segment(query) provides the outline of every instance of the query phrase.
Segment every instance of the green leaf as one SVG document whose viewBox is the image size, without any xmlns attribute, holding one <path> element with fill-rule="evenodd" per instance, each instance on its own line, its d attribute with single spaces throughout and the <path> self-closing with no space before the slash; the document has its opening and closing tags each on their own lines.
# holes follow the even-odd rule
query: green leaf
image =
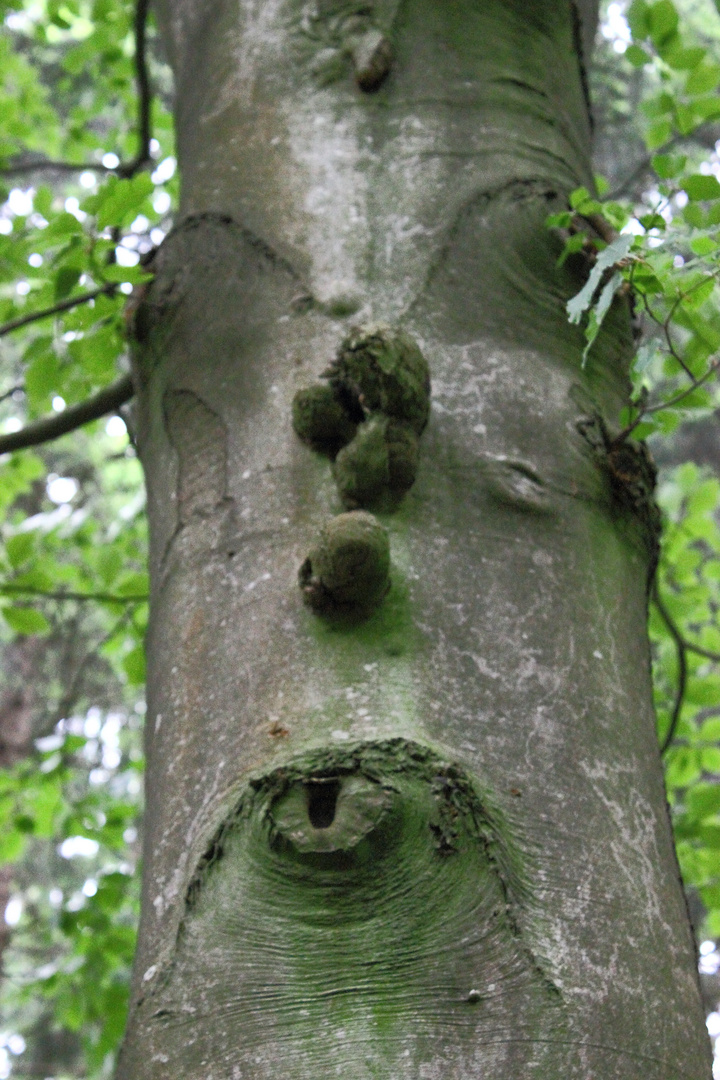
<svg viewBox="0 0 720 1080">
<path fill-rule="evenodd" d="M 700 229 L 706 225 L 706 215 L 701 207 L 693 203 L 689 203 L 684 209 L 682 215 L 684 221 L 691 226 Z"/>
<path fill-rule="evenodd" d="M 652 58 L 650 54 L 635 44 L 628 46 L 624 54 L 627 59 L 634 67 L 639 68 L 651 62 Z"/>
<path fill-rule="evenodd" d="M 54 240 L 66 239 L 71 236 L 83 233 L 82 225 L 74 215 L 64 211 L 51 221 L 43 232 L 43 239 L 45 243 Z"/>
<path fill-rule="evenodd" d="M 706 235 L 694 237 L 690 242 L 690 248 L 698 256 L 705 256 L 717 251 L 720 246 L 720 241 L 715 237 Z"/>
<path fill-rule="evenodd" d="M 31 361 L 26 371 L 25 380 L 25 388 L 29 403 L 33 409 L 44 410 L 46 406 L 49 395 L 59 390 L 61 382 L 60 366 L 54 351 L 52 339 L 43 337 L 37 340 L 32 350 L 36 355 L 29 357 L 30 349 L 26 351 L 25 359 Z"/>
<path fill-rule="evenodd" d="M 12 567 L 17 568 L 29 558 L 33 551 L 36 537 L 33 532 L 24 532 L 11 537 L 5 544 L 5 552 Z"/>
<path fill-rule="evenodd" d="M 49 622 L 42 613 L 28 607 L 9 606 L 2 608 L 2 614 L 11 629 L 18 635 L 43 635 L 48 633 L 51 628 Z"/>
<path fill-rule="evenodd" d="M 699 733 L 699 738 L 704 741 L 712 741 L 720 743 L 720 717 L 712 717 L 704 722 L 701 727 Z"/>
<path fill-rule="evenodd" d="M 580 231 L 568 237 L 563 250 L 557 261 L 557 266 L 562 267 L 569 256 L 582 250 L 586 240 L 586 236 Z"/>
<path fill-rule="evenodd" d="M 61 266 L 55 275 L 54 290 L 54 300 L 57 302 L 67 297 L 77 283 L 83 271 L 79 268 L 70 266 Z"/>
<path fill-rule="evenodd" d="M 679 21 L 677 10 L 671 0 L 659 0 L 650 6 L 648 14 L 648 23 L 649 33 L 655 46 L 659 48 L 665 43 L 677 32 Z"/>
<path fill-rule="evenodd" d="M 96 566 L 101 578 L 103 585 L 107 588 L 114 582 L 121 570 L 123 565 L 123 557 L 117 546 L 109 544 L 100 549 L 97 560 Z"/>
<path fill-rule="evenodd" d="M 95 383 L 105 382 L 111 379 L 116 368 L 117 359 L 123 344 L 118 332 L 118 327 L 114 322 L 99 327 L 68 345 L 68 351 L 79 368 Z"/>
<path fill-rule="evenodd" d="M 711 773 L 716 773 L 720 774 L 720 748 L 703 748 L 702 753 L 702 763 L 704 771 Z"/>
<path fill-rule="evenodd" d="M 709 276 L 701 284 L 693 286 L 682 299 L 683 308 L 688 307 L 692 309 L 698 308 L 710 298 L 714 292 L 716 283 L 714 276 Z"/>
<path fill-rule="evenodd" d="M 687 159 L 685 155 L 661 154 L 655 154 L 652 159 L 652 166 L 659 178 L 664 179 L 670 179 L 678 176 L 684 170 Z"/>
<path fill-rule="evenodd" d="M 638 218 L 639 222 L 646 231 L 655 230 L 665 231 L 666 227 L 666 223 L 663 217 L 657 213 L 651 212 L 650 214 L 644 215 Z"/>
<path fill-rule="evenodd" d="M 632 35 L 635 40 L 642 40 L 649 36 L 650 32 L 650 22 L 649 13 L 650 5 L 644 0 L 633 0 L 627 11 L 626 16 Z"/>
<path fill-rule="evenodd" d="M 0 831 L 0 861 L 4 864 L 10 864 L 18 861 L 25 849 L 27 841 L 27 835 L 16 829 Z"/>
<path fill-rule="evenodd" d="M 123 660 L 123 667 L 127 676 L 128 680 L 131 685 L 141 685 L 145 682 L 146 674 L 145 657 L 143 645 L 139 645 L 126 655 Z"/>
<path fill-rule="evenodd" d="M 694 174 L 684 179 L 682 183 L 683 189 L 691 200 L 696 201 L 702 201 L 720 199 L 720 184 L 715 176 L 710 175 Z"/>
<path fill-rule="evenodd" d="M 688 813 L 698 820 L 702 820 L 712 816 L 720 811 L 720 785 L 705 783 L 701 783 L 687 793 L 686 802 Z"/>
<path fill-rule="evenodd" d="M 677 106 L 677 100 L 671 93 L 664 91 L 648 99 L 642 103 L 641 108 L 642 112 L 650 119 L 655 119 L 674 114 Z"/>
<path fill-rule="evenodd" d="M 142 266 L 138 265 L 133 267 L 121 266 L 117 264 L 113 264 L 103 268 L 103 278 L 109 282 L 128 282 L 134 284 L 141 284 L 152 280 L 154 275 L 144 270 Z"/>
<path fill-rule="evenodd" d="M 686 702 L 703 706 L 719 705 L 720 701 L 720 676 L 707 676 L 703 678 L 690 678 L 686 693 Z"/>
<path fill-rule="evenodd" d="M 697 781 L 702 771 L 701 755 L 699 750 L 686 747 L 681 747 L 668 754 L 668 760 L 666 776 L 666 783 L 670 788 L 677 787 L 685 788 Z"/>
<path fill-rule="evenodd" d="M 649 125 L 645 135 L 645 139 L 646 145 L 649 150 L 657 149 L 667 143 L 672 134 L 672 123 L 668 120 L 659 120 Z"/>
<path fill-rule="evenodd" d="M 111 178 L 114 183 L 109 182 L 102 197 L 98 196 L 95 202 L 98 228 L 102 229 L 111 226 L 123 227 L 129 224 L 137 215 L 146 199 L 155 188 L 149 174 L 142 172 L 130 180 Z"/>
<path fill-rule="evenodd" d="M 701 47 L 687 47 L 683 45 L 682 39 L 678 34 L 662 47 L 662 57 L 669 66 L 678 71 L 692 71 L 700 64 L 706 54 L 706 50 Z"/>
<path fill-rule="evenodd" d="M 50 220 L 53 198 L 53 191 L 47 186 L 43 185 L 35 193 L 33 202 L 34 206 L 34 210 L 47 220 Z"/>
<path fill-rule="evenodd" d="M 577 209 L 583 204 L 588 202 L 591 198 L 589 190 L 585 187 L 580 187 L 571 191 L 568 202 L 573 209 Z"/>
<path fill-rule="evenodd" d="M 149 575 L 145 572 L 134 572 L 125 576 L 116 586 L 116 593 L 120 596 L 147 596 L 149 593 Z"/>
<path fill-rule="evenodd" d="M 699 65 L 690 74 L 686 82 L 686 93 L 693 95 L 703 94 L 715 90 L 720 83 L 720 65 L 708 63 Z"/>
<path fill-rule="evenodd" d="M 573 217 L 573 213 L 569 211 L 563 211 L 556 214 L 549 215 L 546 219 L 545 223 L 547 228 L 568 228 L 572 223 Z"/>
</svg>

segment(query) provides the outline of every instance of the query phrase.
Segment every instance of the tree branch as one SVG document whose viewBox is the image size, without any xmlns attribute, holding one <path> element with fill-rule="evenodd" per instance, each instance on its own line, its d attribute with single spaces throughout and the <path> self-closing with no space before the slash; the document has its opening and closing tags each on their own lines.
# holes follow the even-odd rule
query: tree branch
<svg viewBox="0 0 720 1080">
<path fill-rule="evenodd" d="M 82 162 L 76 163 L 41 158 L 33 161 L 13 161 L 0 168 L 0 175 L 9 177 L 42 171 L 49 171 L 69 173 L 88 171 L 111 173 L 116 173 L 120 166 L 107 166 L 100 162 Z"/>
<path fill-rule="evenodd" d="M 100 288 L 69 298 L 49 307 L 19 317 L 0 325 L 0 337 L 4 336 L 33 322 L 38 321 L 89 302 L 102 295 L 112 295 L 118 288 L 118 283 L 108 283 Z"/>
<path fill-rule="evenodd" d="M 114 412 L 123 404 L 133 397 L 134 389 L 130 375 L 124 375 L 114 383 L 82 402 L 69 407 L 60 413 L 40 419 L 15 432 L 0 435 L 0 455 L 51 441 L 109 413 Z"/>
<path fill-rule="evenodd" d="M 697 389 L 701 388 L 720 368 L 720 358 L 711 364 L 707 372 L 698 379 L 693 379 L 692 385 L 669 400 L 652 406 L 643 406 L 637 417 L 613 439 L 611 445 L 615 447 L 621 445 L 635 430 L 643 421 L 645 417 L 675 406 L 680 403 Z"/>
<path fill-rule="evenodd" d="M 109 631 L 99 639 L 91 649 L 87 651 L 78 666 L 67 689 L 63 693 L 52 715 L 41 724 L 40 736 L 51 734 L 59 722 L 67 717 L 76 704 L 82 692 L 85 673 L 91 661 L 96 658 L 101 648 L 114 638 L 132 614 L 126 609 Z"/>
<path fill-rule="evenodd" d="M 660 597 L 656 582 L 653 591 L 653 600 L 675 643 L 678 661 L 678 684 L 670 724 L 660 747 L 661 756 L 665 754 L 674 739 L 683 703 L 687 681 L 687 646 L 685 640 L 673 620 Z"/>
<path fill-rule="evenodd" d="M 151 123 L 151 108 L 152 96 L 147 61 L 147 22 L 150 0 L 137 0 L 134 25 L 135 41 L 135 71 L 138 96 L 138 128 L 139 146 L 134 166 L 135 171 L 151 160 L 150 145 L 152 136 Z"/>
<path fill-rule="evenodd" d="M 150 598 L 144 594 L 130 594 L 126 596 L 101 592 L 84 592 L 60 590 L 56 591 L 48 591 L 27 586 L 8 584 L 0 584 L 0 595 L 17 596 L 25 596 L 56 601 L 85 601 L 109 603 L 123 605 L 145 603 Z"/>
<path fill-rule="evenodd" d="M 672 624 L 674 630 L 678 637 L 682 638 L 683 644 L 687 650 L 712 661 L 716 663 L 720 663 L 720 653 L 703 647 L 695 643 L 684 637 L 672 618 L 664 604 L 660 599 L 659 595 L 656 587 L 654 599 L 660 613 L 668 628 Z"/>
<path fill-rule="evenodd" d="M 24 392 L 25 389 L 24 384 L 17 384 L 8 390 L 1 394 L 0 395 L 0 403 L 4 402 L 18 392 Z"/>
</svg>

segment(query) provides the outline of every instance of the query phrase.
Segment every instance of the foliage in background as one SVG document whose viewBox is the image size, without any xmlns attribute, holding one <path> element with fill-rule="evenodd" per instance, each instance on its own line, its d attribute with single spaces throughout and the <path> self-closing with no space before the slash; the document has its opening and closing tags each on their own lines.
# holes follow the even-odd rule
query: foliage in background
<svg viewBox="0 0 720 1080">
<path fill-rule="evenodd" d="M 131 439 L 132 413 L 126 409 L 55 442 L 1 457 L 0 650 L 30 647 L 38 682 L 27 756 L 0 776 L 0 865 L 14 863 L 14 894 L 7 911 L 14 939 L 4 955 L 0 1076 L 108 1077 L 123 1022 L 138 905 L 137 860 L 140 802 L 143 636 L 147 616 L 146 541 L 141 476 Z M 149 277 L 143 263 L 170 227 L 176 193 L 168 69 L 159 55 L 151 20 L 136 54 L 137 16 L 147 5 L 126 0 L 0 0 L 7 37 L 0 42 L 0 185 L 0 431 L 10 432 L 49 413 L 58 417 L 128 372 L 124 327 L 126 297 Z M 671 0 L 634 1 L 625 24 L 620 3 L 606 11 L 598 91 L 608 133 L 622 123 L 602 195 L 580 189 L 552 226 L 567 231 L 567 252 L 585 252 L 589 283 L 569 304 L 569 315 L 585 328 L 590 364 L 593 340 L 611 303 L 633 302 L 643 335 L 633 370 L 633 403 L 613 439 L 669 439 L 687 420 L 710 415 L 717 405 L 715 370 L 720 356 L 719 264 L 720 168 L 713 146 L 720 131 L 720 22 L 704 0 L 684 0 L 682 26 Z M 705 904 L 705 933 L 720 937 L 720 680 L 718 480 L 690 463 L 664 474 L 658 491 L 666 523 L 650 627 L 654 650 L 659 740 L 666 748 L 667 782 L 684 879 Z M 151 99 L 140 75 L 143 68 L 154 89 Z"/>
<path fill-rule="evenodd" d="M 141 472 L 126 426 L 133 427 L 129 411 L 38 448 L 0 457 L 0 500 L 3 520 L 0 556 L 0 651 L 32 643 L 40 668 L 28 757 L 0 776 L 0 865 L 15 862 L 14 893 L 7 912 L 14 936 L 4 955 L 0 1078 L 26 1069 L 32 1075 L 108 1077 L 124 1020 L 138 909 L 137 855 L 141 805 L 141 728 L 144 674 L 143 639 L 147 615 L 146 530 Z M 136 5 L 125 0 L 2 0 L 6 34 L 0 46 L 4 83 L 0 95 L 0 335 L 0 423 L 6 432 L 89 399 L 128 370 L 123 311 L 130 291 L 149 277 L 140 262 L 168 232 L 176 187 L 169 72 L 158 53 L 152 22 L 146 23 L 144 67 L 155 92 L 144 100 L 135 43 Z"/>
</svg>

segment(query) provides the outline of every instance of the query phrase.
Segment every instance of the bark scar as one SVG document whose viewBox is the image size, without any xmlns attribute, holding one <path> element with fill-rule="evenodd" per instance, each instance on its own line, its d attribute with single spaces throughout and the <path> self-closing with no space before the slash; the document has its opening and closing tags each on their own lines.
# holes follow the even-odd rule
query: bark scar
<svg viewBox="0 0 720 1080">
<path fill-rule="evenodd" d="M 177 490 L 179 525 L 185 525 L 194 514 L 210 512 L 227 497 L 227 429 L 221 418 L 190 390 L 167 390 L 163 397 L 163 409 L 165 424 L 169 439 L 178 456 L 179 464 Z"/>
</svg>

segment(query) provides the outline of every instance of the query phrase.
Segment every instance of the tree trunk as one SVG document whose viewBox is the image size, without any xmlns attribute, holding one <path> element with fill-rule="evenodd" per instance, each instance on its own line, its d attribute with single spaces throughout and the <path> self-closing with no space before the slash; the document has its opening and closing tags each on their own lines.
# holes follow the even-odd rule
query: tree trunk
<svg viewBox="0 0 720 1080">
<path fill-rule="evenodd" d="M 243 0 L 207 5 L 199 0 L 157 0 L 161 29 L 175 70 L 182 202 L 179 224 L 154 258 L 155 281 L 134 317 L 140 448 L 148 483 L 153 591 L 149 655 L 146 845 L 142 920 L 130 1018 L 118 1080 L 316 1080 L 320 1077 L 579 1080 L 697 1080 L 710 1074 L 694 953 L 668 822 L 651 699 L 645 596 L 656 544 L 651 467 L 640 452 L 608 452 L 607 438 L 625 398 L 632 342 L 626 305 L 619 301 L 583 372 L 579 332 L 567 323 L 563 303 L 583 282 L 583 266 L 555 266 L 560 245 L 543 222 L 579 182 L 592 186 L 582 42 L 592 38 L 598 6 L 543 0 Z M 348 581 L 337 535 L 359 524 L 382 543 L 381 522 L 390 540 L 389 591 L 384 592 L 381 550 Z M 424 432 L 422 357 L 430 364 L 433 409 Z M 310 386 L 335 417 L 310 415 L 311 396 L 295 393 Z M 376 518 L 337 517 L 358 505 Z"/>
</svg>

